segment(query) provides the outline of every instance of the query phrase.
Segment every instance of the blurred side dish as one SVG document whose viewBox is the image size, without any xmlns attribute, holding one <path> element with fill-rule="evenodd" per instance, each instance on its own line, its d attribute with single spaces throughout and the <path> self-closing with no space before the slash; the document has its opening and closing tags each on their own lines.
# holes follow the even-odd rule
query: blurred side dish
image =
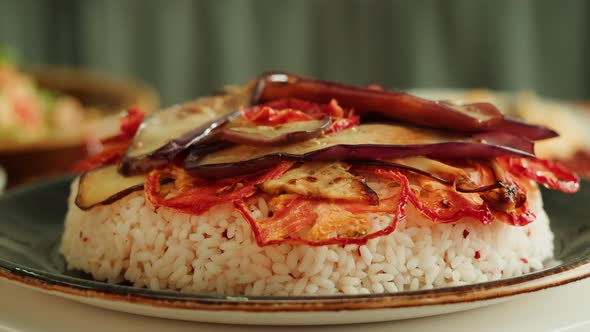
<svg viewBox="0 0 590 332">
<path fill-rule="evenodd" d="M 39 87 L 33 78 L 18 69 L 14 63 L 3 60 L 0 64 L 0 139 L 4 143 L 30 143 L 50 137 L 60 140 L 65 140 L 81 136 L 84 128 L 81 124 L 85 117 L 82 105 L 75 97 Z"/>
<path fill-rule="evenodd" d="M 137 106 L 147 113 L 158 107 L 158 96 L 152 88 L 141 82 L 104 73 L 99 73 L 64 67 L 42 66 L 20 66 L 10 51 L 0 47 L 0 166 L 7 171 L 7 187 L 66 173 L 73 162 L 101 150 L 100 139 L 113 135 L 121 116 L 121 111 L 131 106 Z"/>
</svg>

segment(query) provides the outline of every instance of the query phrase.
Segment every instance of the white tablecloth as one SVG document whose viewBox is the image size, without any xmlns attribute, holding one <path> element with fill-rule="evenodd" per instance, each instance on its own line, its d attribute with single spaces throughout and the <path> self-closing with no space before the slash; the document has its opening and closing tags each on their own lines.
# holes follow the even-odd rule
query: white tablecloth
<svg viewBox="0 0 590 332">
<path fill-rule="evenodd" d="M 590 331 L 590 278 L 575 283 L 530 294 L 511 301 L 483 308 L 447 315 L 393 322 L 343 326 L 291 327 L 256 327 L 206 324 L 151 318 L 122 313 L 101 309 L 22 288 L 0 279 L 0 331 L 34 331 L 53 332 L 82 331 L 93 332 L 140 331 L 144 332 L 159 331 L 232 331 L 274 331 L 289 332 L 293 331 L 367 332 L 390 331 L 394 332 L 409 331 L 430 331 L 443 332 L 476 331 L 480 332 L 493 331 Z"/>
</svg>

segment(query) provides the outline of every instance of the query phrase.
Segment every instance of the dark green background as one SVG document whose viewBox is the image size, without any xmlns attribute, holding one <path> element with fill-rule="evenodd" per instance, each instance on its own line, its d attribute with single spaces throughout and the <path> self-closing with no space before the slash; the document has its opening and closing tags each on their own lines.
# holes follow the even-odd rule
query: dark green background
<svg viewBox="0 0 590 332">
<path fill-rule="evenodd" d="M 215 90 L 224 83 L 243 82 L 265 70 L 282 69 L 307 75 L 359 84 L 377 82 L 389 87 L 473 87 L 484 86 L 501 89 L 533 88 L 546 95 L 571 99 L 590 98 L 590 65 L 587 60 L 590 44 L 589 1 L 578 0 L 552 1 L 513 0 L 493 1 L 462 0 L 458 1 L 399 1 L 369 0 L 365 1 L 309 0 L 223 0 L 217 1 L 163 0 L 0 0 L 0 43 L 17 47 L 26 62 L 74 65 L 137 77 L 155 86 L 161 94 L 164 105 L 184 100 Z"/>
</svg>

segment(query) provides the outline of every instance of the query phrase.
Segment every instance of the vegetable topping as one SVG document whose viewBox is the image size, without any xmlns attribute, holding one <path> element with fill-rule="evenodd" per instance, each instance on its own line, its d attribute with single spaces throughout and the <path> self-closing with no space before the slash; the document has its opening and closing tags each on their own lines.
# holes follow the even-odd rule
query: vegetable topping
<svg viewBox="0 0 590 332">
<path fill-rule="evenodd" d="M 446 223 L 466 219 L 488 224 L 497 220 L 516 226 L 526 225 L 536 219 L 526 196 L 537 189 L 533 182 L 567 193 L 579 191 L 579 178 L 563 166 L 534 157 L 534 140 L 550 138 L 557 134 L 547 128 L 504 117 L 493 105 L 485 103 L 458 105 L 421 99 L 408 94 L 385 91 L 381 88 L 362 88 L 277 73 L 261 76 L 254 90 L 252 84 L 232 95 L 218 96 L 164 110 L 142 121 L 143 113 L 132 108 L 122 122 L 120 135 L 104 140 L 104 151 L 77 164 L 75 170 L 87 171 L 81 176 L 76 204 L 83 209 L 110 203 L 134 191 L 144 189 L 146 198 L 155 209 L 163 207 L 197 216 L 220 204 L 232 204 L 250 225 L 259 246 L 283 243 L 314 245 L 363 243 L 370 239 L 391 233 L 410 207 L 433 222 Z M 374 123 L 374 114 L 381 114 L 380 121 Z M 250 106 L 243 101 L 253 96 Z"/>
</svg>

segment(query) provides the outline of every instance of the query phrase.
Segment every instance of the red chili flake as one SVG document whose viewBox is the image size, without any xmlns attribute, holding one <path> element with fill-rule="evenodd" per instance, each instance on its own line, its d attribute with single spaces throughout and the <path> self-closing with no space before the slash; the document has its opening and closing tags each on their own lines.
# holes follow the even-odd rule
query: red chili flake
<svg viewBox="0 0 590 332">
<path fill-rule="evenodd" d="M 291 278 L 296 279 L 295 275 L 292 273 L 287 274 L 291 277 Z"/>
<path fill-rule="evenodd" d="M 480 251 L 475 251 L 474 258 L 476 259 L 480 259 L 481 255 L 480 256 Z"/>
<path fill-rule="evenodd" d="M 222 237 L 227 238 L 225 239 L 229 239 L 227 235 L 227 230 L 224 230 L 222 233 Z"/>
<path fill-rule="evenodd" d="M 465 239 L 469 236 L 470 232 L 466 229 L 463 231 L 463 238 Z"/>
<path fill-rule="evenodd" d="M 520 259 L 523 263 L 528 264 L 528 262 L 529 264 L 528 259 L 524 258 L 520 258 Z"/>
</svg>

